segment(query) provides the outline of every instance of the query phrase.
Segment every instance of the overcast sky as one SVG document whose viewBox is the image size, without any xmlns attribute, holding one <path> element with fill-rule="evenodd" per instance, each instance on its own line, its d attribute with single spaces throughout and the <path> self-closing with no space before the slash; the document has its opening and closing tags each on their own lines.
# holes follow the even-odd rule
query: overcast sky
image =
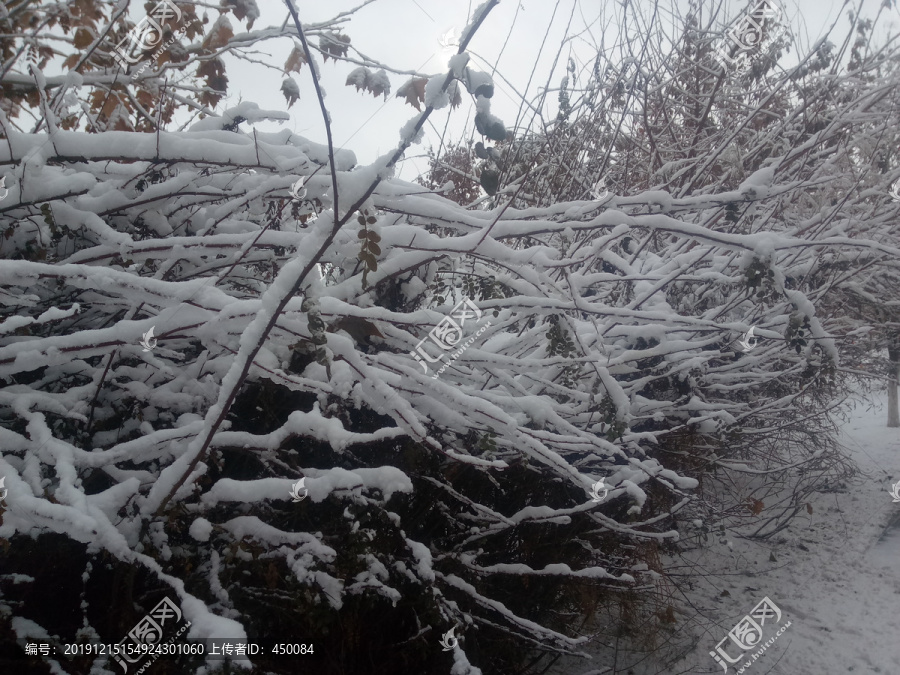
<svg viewBox="0 0 900 675">
<path fill-rule="evenodd" d="M 593 44 L 603 41 L 609 46 L 615 41 L 623 0 L 504 0 L 492 11 L 470 45 L 471 65 L 489 72 L 497 65 L 492 111 L 512 128 L 520 105 L 519 91 L 536 100 L 552 71 L 551 87 L 556 88 L 564 74 L 570 54 L 579 68 L 591 64 L 596 54 Z M 440 47 L 441 37 L 463 30 L 472 9 L 481 3 L 464 0 L 377 0 L 357 11 L 342 29 L 362 53 L 394 68 L 434 74 L 446 70 L 446 59 L 456 51 Z M 397 145 L 400 127 L 417 112 L 394 94 L 410 76 L 388 73 L 393 87 L 387 101 L 344 85 L 348 74 L 355 66 L 330 60 L 321 67 L 336 145 L 355 151 L 359 163 L 368 163 Z M 252 63 L 231 58 L 228 62 L 229 96 L 216 110 L 243 100 L 252 100 L 265 109 L 284 110 L 288 107 L 280 90 L 285 60 L 292 47 L 292 39 L 266 42 Z M 838 18 L 840 22 L 832 40 L 842 38 L 846 31 L 848 6 L 833 0 L 776 0 L 801 45 L 813 42 Z M 429 144 L 437 145 L 446 124 L 449 138 L 469 137 L 473 130 L 471 97 L 464 96 L 463 106 L 449 113 L 447 108 L 433 113 L 424 144 L 411 147 L 399 175 L 410 180 L 428 166 L 422 155 Z M 324 127 L 307 68 L 291 75 L 300 86 L 301 99 L 290 108 L 292 130 L 314 141 L 325 143 Z M 311 1 L 295 0 L 303 24 L 325 21 L 360 4 L 346 0 Z M 279 0 L 258 0 L 262 15 L 253 28 L 282 25 L 288 12 Z M 882 12 L 875 34 L 899 34 L 900 12 L 896 7 Z M 659 16 L 664 25 L 673 25 L 672 14 L 684 15 L 688 1 L 659 4 Z M 882 0 L 864 0 L 851 6 L 861 6 L 864 17 L 875 18 Z M 730 19 L 740 15 L 748 3 L 741 1 L 726 5 L 725 15 Z M 656 5 L 649 0 L 637 0 L 636 7 L 647 17 Z M 554 69 L 553 58 L 567 33 L 571 38 Z M 548 96 L 552 116 L 557 108 L 556 92 Z M 241 33 L 241 25 L 231 16 L 235 33 Z M 277 129 L 275 125 L 261 124 L 260 130 Z"/>
</svg>

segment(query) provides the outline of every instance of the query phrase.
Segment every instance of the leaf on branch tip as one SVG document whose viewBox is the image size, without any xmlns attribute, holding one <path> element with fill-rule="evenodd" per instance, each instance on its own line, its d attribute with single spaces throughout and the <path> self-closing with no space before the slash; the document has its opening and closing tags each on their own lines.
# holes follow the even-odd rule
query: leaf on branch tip
<svg viewBox="0 0 900 675">
<path fill-rule="evenodd" d="M 203 91 L 199 98 L 201 103 L 214 107 L 222 97 L 220 93 L 224 94 L 227 90 L 228 79 L 225 73 L 225 68 L 224 63 L 219 57 L 201 62 L 197 69 L 197 76 L 206 78 L 206 85 L 209 91 Z"/>
<path fill-rule="evenodd" d="M 482 95 L 486 98 L 492 98 L 494 91 L 494 86 L 491 77 L 485 73 L 468 68 L 466 68 L 464 75 L 464 82 L 467 89 L 471 94 L 477 97 Z"/>
<path fill-rule="evenodd" d="M 390 82 L 384 70 L 380 70 L 376 73 L 373 73 L 363 66 L 355 69 L 349 74 L 345 84 L 348 86 L 352 85 L 356 86 L 357 91 L 364 89 L 370 92 L 374 96 L 384 95 L 386 100 L 387 95 L 390 91 Z"/>
<path fill-rule="evenodd" d="M 359 67 L 350 72 L 345 83 L 346 86 L 356 86 L 357 90 L 358 91 L 366 88 L 366 80 L 372 74 L 366 67 Z"/>
<path fill-rule="evenodd" d="M 450 96 L 451 102 L 451 109 L 454 109 L 460 106 L 462 102 L 462 99 L 457 81 L 453 81 L 448 88 L 448 92 Z"/>
<path fill-rule="evenodd" d="M 487 194 L 492 195 L 496 194 L 499 186 L 499 178 L 500 176 L 499 171 L 491 168 L 487 168 L 482 171 L 480 179 L 481 186 L 482 186 Z"/>
<path fill-rule="evenodd" d="M 337 33 L 327 33 L 320 37 L 319 45 L 323 54 L 323 58 L 326 62 L 330 54 L 336 61 L 339 56 L 346 56 L 351 37 Z"/>
<path fill-rule="evenodd" d="M 475 115 L 475 126 L 477 131 L 482 135 L 490 139 L 498 142 L 506 140 L 507 132 L 504 124 L 500 119 L 489 113 L 480 112 Z"/>
<path fill-rule="evenodd" d="M 242 20 L 249 17 L 247 28 L 252 29 L 255 19 L 259 17 L 260 13 L 256 3 L 252 0 L 249 3 L 244 0 L 222 0 L 220 5 L 233 11 L 237 19 Z"/>
<path fill-rule="evenodd" d="M 425 88 L 428 80 L 425 78 L 412 78 L 402 85 L 397 91 L 397 97 L 402 97 L 417 110 L 421 111 L 420 103 L 424 103 L 425 99 Z"/>
<path fill-rule="evenodd" d="M 281 90 L 286 99 L 289 109 L 299 98 L 299 87 L 293 78 L 288 77 L 282 82 Z"/>
<path fill-rule="evenodd" d="M 83 49 L 87 47 L 92 43 L 94 39 L 90 31 L 87 28 L 81 27 L 75 31 L 73 42 L 74 47 L 78 49 Z"/>
<path fill-rule="evenodd" d="M 207 50 L 211 50 L 226 46 L 230 39 L 235 36 L 227 16 L 223 14 L 219 17 L 202 43 L 203 48 Z"/>
<path fill-rule="evenodd" d="M 285 63 L 284 70 L 285 74 L 292 71 L 295 72 L 301 72 L 302 66 L 307 63 L 305 54 L 301 47 L 295 45 L 289 56 Z"/>
<path fill-rule="evenodd" d="M 328 329 L 332 332 L 339 330 L 344 330 L 349 334 L 358 342 L 363 342 L 367 338 L 376 336 L 383 337 L 376 325 L 369 321 L 358 317 L 343 317 L 330 325 Z"/>
</svg>

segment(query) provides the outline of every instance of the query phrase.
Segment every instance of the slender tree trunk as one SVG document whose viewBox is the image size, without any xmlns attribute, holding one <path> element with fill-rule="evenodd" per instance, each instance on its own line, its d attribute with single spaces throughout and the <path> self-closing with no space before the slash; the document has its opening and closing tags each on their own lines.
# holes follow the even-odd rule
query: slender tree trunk
<svg viewBox="0 0 900 675">
<path fill-rule="evenodd" d="M 888 399 L 888 427 L 900 427 L 900 408 L 898 408 L 898 373 L 900 373 L 900 345 L 896 345 L 888 348 L 889 362 Z"/>
</svg>

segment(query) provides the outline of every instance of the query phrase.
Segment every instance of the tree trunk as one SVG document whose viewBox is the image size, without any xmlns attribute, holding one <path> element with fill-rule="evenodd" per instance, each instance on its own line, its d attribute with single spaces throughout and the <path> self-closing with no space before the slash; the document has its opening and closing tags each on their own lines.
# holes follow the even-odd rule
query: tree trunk
<svg viewBox="0 0 900 675">
<path fill-rule="evenodd" d="M 888 427 L 900 427 L 900 409 L 898 409 L 898 373 L 900 373 L 900 345 L 888 348 L 889 362 L 888 399 Z"/>
</svg>

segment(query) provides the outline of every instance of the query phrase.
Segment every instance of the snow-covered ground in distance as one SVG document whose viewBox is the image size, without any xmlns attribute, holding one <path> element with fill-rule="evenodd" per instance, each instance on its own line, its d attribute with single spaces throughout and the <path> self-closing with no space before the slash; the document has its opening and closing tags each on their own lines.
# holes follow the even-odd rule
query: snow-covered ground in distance
<svg viewBox="0 0 900 675">
<path fill-rule="evenodd" d="M 733 539 L 734 555 L 723 555 L 711 536 L 709 550 L 691 552 L 684 557 L 701 566 L 710 576 L 696 581 L 677 602 L 691 612 L 687 602 L 703 614 L 704 629 L 688 629 L 696 645 L 687 656 L 664 669 L 646 662 L 630 670 L 620 661 L 615 674 L 641 675 L 664 672 L 668 675 L 720 673 L 734 675 L 759 647 L 747 651 L 739 662 L 729 666 L 727 672 L 708 654 L 724 636 L 766 596 L 782 610 L 782 620 L 771 630 L 765 624 L 763 642 L 768 641 L 779 627 L 790 621 L 792 625 L 744 671 L 744 675 L 834 675 L 847 673 L 894 675 L 900 655 L 900 503 L 894 503 L 889 490 L 900 478 L 900 429 L 886 428 L 885 395 L 857 405 L 843 429 L 841 441 L 861 472 L 839 490 L 813 496 L 813 514 L 802 513 L 784 530 L 763 543 Z M 613 675 L 611 664 L 598 654 L 592 661 L 563 657 L 549 670 L 548 675 Z M 722 646 L 730 655 L 737 656 L 736 647 L 728 640 Z M 678 640 L 685 639 L 684 631 L 675 627 Z M 675 615 L 680 625 L 684 615 Z"/>
</svg>

